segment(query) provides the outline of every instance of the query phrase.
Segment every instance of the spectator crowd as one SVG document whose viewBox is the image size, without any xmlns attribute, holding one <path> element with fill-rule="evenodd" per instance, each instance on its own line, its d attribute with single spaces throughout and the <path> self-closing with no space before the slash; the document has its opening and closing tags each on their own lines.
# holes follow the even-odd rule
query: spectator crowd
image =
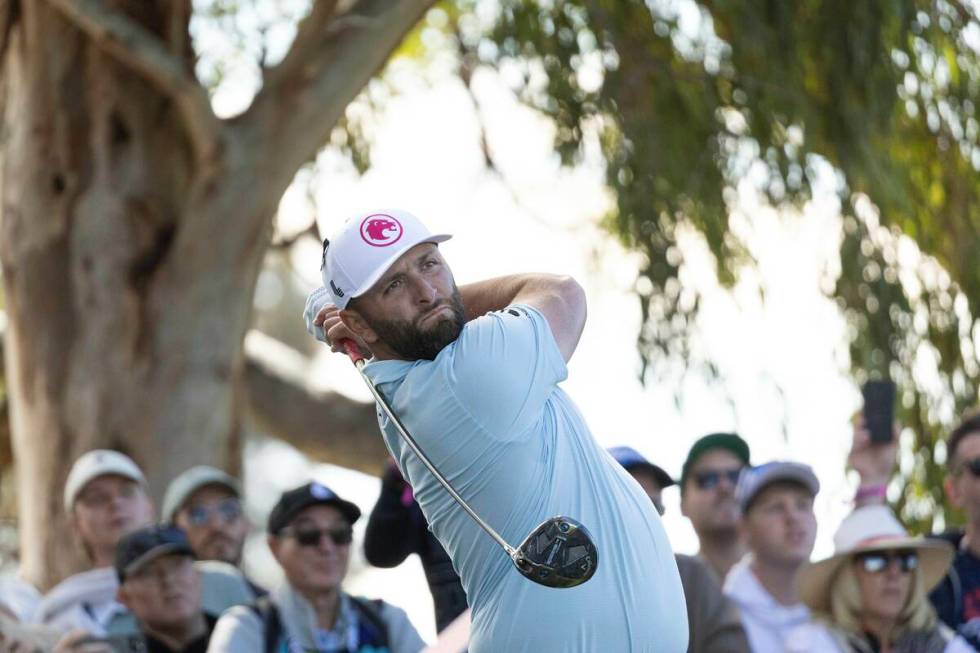
<svg viewBox="0 0 980 653">
<path fill-rule="evenodd" d="M 966 416 L 948 437 L 946 495 L 967 516 L 964 528 L 928 537 L 911 537 L 884 501 L 895 458 L 896 443 L 872 443 L 858 419 L 849 464 L 861 478 L 853 510 L 834 533 L 834 553 L 823 560 L 810 561 L 817 528 L 813 505 L 821 486 L 811 467 L 801 462 L 772 461 L 752 465 L 749 444 L 736 433 L 713 433 L 694 442 L 677 479 L 630 447 L 612 447 L 608 454 L 638 483 L 658 514 L 664 514 L 663 490 L 679 485 L 681 513 L 690 520 L 700 544 L 696 556 L 675 554 L 688 613 L 689 651 L 709 653 L 952 652 L 978 650 L 980 627 L 980 413 Z M 81 456 L 72 466 L 64 487 L 64 506 L 89 566 L 43 594 L 11 575 L 0 581 L 0 651 L 76 653 L 211 651 L 382 651 L 416 653 L 427 647 L 403 610 L 381 600 L 354 596 L 342 590 L 361 509 L 318 482 L 309 482 L 282 493 L 267 519 L 266 541 L 285 578 L 279 587 L 263 589 L 242 571 L 242 550 L 251 526 L 243 513 L 241 482 L 215 467 L 197 466 L 174 478 L 165 492 L 159 522 L 140 467 L 120 451 L 96 450 Z M 420 557 L 432 597 L 438 631 L 467 622 L 467 598 L 445 550 L 431 532 L 409 486 L 392 463 L 382 477 L 381 494 L 368 519 L 363 545 L 368 562 L 379 567 L 395 567 L 413 553 Z"/>
</svg>

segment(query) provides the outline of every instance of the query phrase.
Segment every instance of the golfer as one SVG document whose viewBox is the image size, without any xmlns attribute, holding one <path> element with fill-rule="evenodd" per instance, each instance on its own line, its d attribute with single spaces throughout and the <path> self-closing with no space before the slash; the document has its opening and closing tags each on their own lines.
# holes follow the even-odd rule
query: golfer
<svg viewBox="0 0 980 653">
<path fill-rule="evenodd" d="M 418 219 L 403 211 L 383 211 L 355 217 L 325 247 L 322 275 L 332 305 L 319 310 L 315 302 L 308 302 L 308 326 L 321 327 L 333 349 L 341 352 L 343 339 L 353 339 L 374 358 L 364 369 L 425 452 L 476 512 L 509 542 L 519 542 L 546 518 L 564 514 L 581 522 L 591 533 L 598 551 L 598 569 L 591 579 L 575 588 L 551 589 L 525 579 L 501 550 L 451 498 L 401 439 L 382 413 L 379 418 L 386 444 L 413 490 L 434 534 L 448 551 L 472 606 L 472 629 L 469 650 L 475 653 L 638 651 L 678 653 L 686 650 L 688 633 L 685 603 L 673 554 L 657 513 L 637 483 L 597 444 L 573 402 L 559 387 L 585 324 L 586 306 L 583 289 L 571 278 L 537 274 L 505 276 L 458 287 L 437 245 L 451 236 L 430 233 Z"/>
</svg>

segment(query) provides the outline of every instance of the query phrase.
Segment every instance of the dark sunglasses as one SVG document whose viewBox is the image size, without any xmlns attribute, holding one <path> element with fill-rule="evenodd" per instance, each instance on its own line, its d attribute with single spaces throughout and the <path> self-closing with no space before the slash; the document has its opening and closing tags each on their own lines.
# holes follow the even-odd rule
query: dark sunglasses
<svg viewBox="0 0 980 653">
<path fill-rule="evenodd" d="M 334 527 L 329 529 L 303 528 L 294 530 L 284 529 L 281 534 L 294 538 L 299 545 L 309 547 L 318 546 L 322 537 L 326 536 L 337 546 L 349 545 L 352 541 L 353 537 L 353 530 L 350 525 Z"/>
<path fill-rule="evenodd" d="M 187 509 L 187 516 L 190 523 L 194 526 L 199 527 L 207 524 L 211 521 L 212 515 L 217 515 L 224 523 L 230 523 L 239 518 L 242 514 L 242 509 L 240 501 L 234 498 L 230 498 L 211 504 L 202 504 L 193 506 Z"/>
<path fill-rule="evenodd" d="M 698 472 L 693 476 L 698 489 L 707 490 L 712 489 L 719 485 L 723 477 L 733 486 L 737 485 L 738 479 L 742 470 L 738 467 L 737 469 L 721 470 L 706 470 Z"/>
<path fill-rule="evenodd" d="M 962 473 L 963 469 L 968 469 L 972 475 L 977 478 L 980 478 L 980 457 L 979 457 L 964 461 L 959 466 L 959 471 Z"/>
<path fill-rule="evenodd" d="M 898 562 L 898 566 L 901 572 L 908 573 L 918 568 L 918 556 L 916 552 L 912 551 L 891 551 L 889 552 L 873 552 L 856 555 L 856 561 L 867 573 L 879 573 L 888 568 L 893 560 Z"/>
</svg>

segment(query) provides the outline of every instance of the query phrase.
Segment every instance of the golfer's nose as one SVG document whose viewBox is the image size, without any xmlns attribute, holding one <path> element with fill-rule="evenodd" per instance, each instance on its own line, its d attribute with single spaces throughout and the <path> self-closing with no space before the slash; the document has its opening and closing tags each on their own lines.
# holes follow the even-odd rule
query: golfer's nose
<svg viewBox="0 0 980 653">
<path fill-rule="evenodd" d="M 414 283 L 414 290 L 417 303 L 422 304 L 430 304 L 434 302 L 437 295 L 436 288 L 424 278 L 417 278 Z"/>
</svg>

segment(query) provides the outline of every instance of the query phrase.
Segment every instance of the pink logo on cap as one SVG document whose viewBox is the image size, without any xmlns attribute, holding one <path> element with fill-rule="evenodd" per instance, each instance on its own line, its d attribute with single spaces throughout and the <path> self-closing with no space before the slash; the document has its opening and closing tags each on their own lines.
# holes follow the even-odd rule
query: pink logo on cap
<svg viewBox="0 0 980 653">
<path fill-rule="evenodd" d="M 373 214 L 365 217 L 360 226 L 360 231 L 362 238 L 367 244 L 377 247 L 385 247 L 394 244 L 403 236 L 403 228 L 399 221 L 393 217 L 386 214 Z"/>
</svg>

